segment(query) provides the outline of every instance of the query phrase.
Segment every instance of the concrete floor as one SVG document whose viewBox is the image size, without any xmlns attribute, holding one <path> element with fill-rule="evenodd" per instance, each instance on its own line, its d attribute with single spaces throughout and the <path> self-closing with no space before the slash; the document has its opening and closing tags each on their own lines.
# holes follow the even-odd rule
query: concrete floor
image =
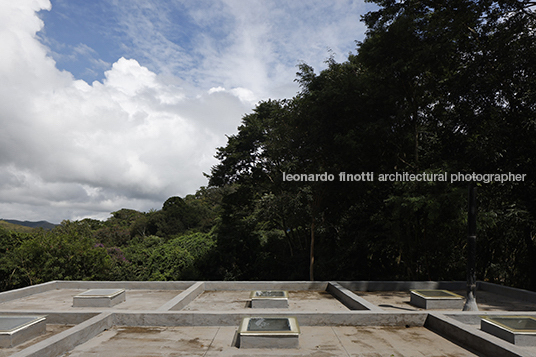
<svg viewBox="0 0 536 357">
<path fill-rule="evenodd" d="M 127 327 L 117 326 L 112 329 L 103 332 L 91 340 L 78 346 L 63 356 L 75 357 L 110 356 L 124 357 L 139 356 L 253 356 L 313 356 L 317 357 L 332 356 L 409 356 L 413 357 L 422 356 L 430 357 L 449 356 L 465 357 L 470 356 L 479 356 L 445 339 L 422 327 L 407 328 L 403 327 L 301 327 L 300 344 L 299 349 L 241 349 L 235 346 L 237 327 Z"/>
<path fill-rule="evenodd" d="M 414 306 L 410 304 L 410 291 L 380 291 L 370 292 L 354 291 L 355 294 L 362 297 L 371 303 L 378 306 L 384 310 L 389 311 L 440 311 L 432 309 L 426 310 Z M 486 291 L 478 291 L 476 295 L 476 300 L 480 311 L 536 311 L 536 303 L 516 299 L 506 296 L 499 295 Z M 453 292 L 465 297 L 465 291 L 454 290 Z"/>
<path fill-rule="evenodd" d="M 182 311 L 219 311 L 252 312 L 250 305 L 250 291 L 205 291 L 199 296 L 185 307 Z M 284 311 L 308 311 L 321 312 L 344 311 L 350 310 L 329 293 L 325 291 L 288 291 L 289 297 L 289 307 Z M 281 309 L 253 309 L 256 311 L 281 311 Z"/>
<path fill-rule="evenodd" d="M 0 311 L 5 311 L 10 310 L 15 311 L 30 310 L 69 311 L 85 311 L 95 309 L 90 307 L 73 307 L 73 297 L 89 289 L 58 289 L 32 295 L 22 298 L 2 303 L 0 303 Z M 182 292 L 177 290 L 126 290 L 126 301 L 111 308 L 97 308 L 101 311 L 114 309 L 115 310 L 155 310 Z"/>
</svg>

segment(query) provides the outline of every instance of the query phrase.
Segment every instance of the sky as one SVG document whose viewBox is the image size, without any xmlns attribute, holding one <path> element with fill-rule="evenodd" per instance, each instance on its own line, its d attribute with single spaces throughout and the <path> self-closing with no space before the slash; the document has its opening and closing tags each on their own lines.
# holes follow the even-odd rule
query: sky
<svg viewBox="0 0 536 357">
<path fill-rule="evenodd" d="M 144 212 L 161 209 L 166 198 L 191 194 L 209 183 L 204 175 L 218 162 L 214 157 L 218 147 L 226 146 L 227 136 L 235 134 L 243 116 L 249 113 L 262 100 L 292 98 L 300 91 L 295 77 L 300 63 L 311 65 L 317 73 L 326 67 L 325 61 L 331 56 L 340 63 L 356 50 L 356 42 L 364 39 L 366 27 L 360 20 L 362 15 L 375 9 L 375 4 L 349 0 L 68 0 L 0 0 L 0 219 L 45 220 L 54 223 L 85 218 L 106 219 L 123 207 Z"/>
</svg>

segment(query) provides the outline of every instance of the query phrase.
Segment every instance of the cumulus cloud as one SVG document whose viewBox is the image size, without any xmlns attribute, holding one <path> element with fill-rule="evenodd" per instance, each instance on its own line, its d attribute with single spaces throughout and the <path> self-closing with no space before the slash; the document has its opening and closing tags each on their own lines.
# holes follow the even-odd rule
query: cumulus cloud
<svg viewBox="0 0 536 357">
<path fill-rule="evenodd" d="M 45 25 L 38 15 L 39 11 L 52 9 L 49 0 L 0 1 L 0 145 L 0 218 L 36 220 L 44 219 L 57 223 L 64 219 L 105 218 L 112 212 L 124 207 L 145 211 L 159 208 L 169 196 L 191 194 L 207 182 L 203 175 L 216 163 L 214 156 L 217 147 L 226 145 L 226 135 L 234 133 L 242 118 L 261 99 L 290 97 L 296 93 L 297 87 L 293 80 L 300 59 L 316 66 L 326 58 L 328 41 L 336 51 L 342 39 L 350 31 L 364 32 L 358 20 L 345 20 L 333 29 L 327 29 L 336 19 L 323 18 L 323 26 L 317 26 L 322 10 L 313 11 L 308 7 L 325 7 L 326 2 L 213 1 L 200 7 L 202 2 L 171 2 L 151 0 L 120 2 L 111 1 L 110 6 L 115 6 L 115 19 L 124 36 L 119 47 L 123 54 L 111 64 L 98 58 L 98 50 L 82 43 L 69 47 L 76 56 L 88 56 L 97 68 L 106 68 L 102 81 L 86 82 L 58 68 L 53 52 L 40 32 Z M 180 4 L 184 23 L 181 36 L 189 39 L 179 43 L 170 14 L 178 11 L 174 4 Z M 338 15 L 353 1 L 334 1 Z M 300 20 L 292 16 L 298 12 L 304 15 Z"/>
<path fill-rule="evenodd" d="M 162 202 L 170 196 L 194 193 L 205 180 L 202 174 L 216 163 L 214 158 L 215 148 L 225 144 L 224 132 L 233 132 L 240 118 L 251 106 L 239 97 L 247 97 L 247 92 L 236 95 L 231 91 L 210 91 L 190 97 L 182 88 L 163 82 L 158 75 L 139 64 L 136 60 L 121 58 L 106 72 L 104 81 L 90 84 L 73 78 L 70 73 L 59 71 L 35 35 L 44 25 L 35 14 L 37 10 L 50 8 L 48 1 L 2 2 L 0 14 L 13 14 L 3 18 L 0 33 L 0 78 L 1 82 L 0 125 L 0 217 L 7 218 L 48 219 L 56 222 L 69 218 L 87 216 L 108 216 L 110 212 L 125 207 L 144 210 L 161 207 Z"/>
</svg>

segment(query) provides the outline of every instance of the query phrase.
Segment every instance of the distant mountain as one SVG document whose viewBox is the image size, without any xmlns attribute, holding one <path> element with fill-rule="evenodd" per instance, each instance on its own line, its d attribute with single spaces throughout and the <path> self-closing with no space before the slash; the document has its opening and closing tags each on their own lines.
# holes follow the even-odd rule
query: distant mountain
<svg viewBox="0 0 536 357">
<path fill-rule="evenodd" d="M 35 222 L 29 221 L 21 221 L 15 220 L 1 219 L 4 221 L 12 224 L 33 228 L 38 228 L 51 229 L 58 225 L 45 221 L 39 221 Z"/>
<path fill-rule="evenodd" d="M 10 231 L 22 233 L 31 233 L 37 228 L 33 228 L 15 224 L 9 223 L 3 220 L 0 220 L 0 228 L 2 228 L 8 231 Z"/>
</svg>

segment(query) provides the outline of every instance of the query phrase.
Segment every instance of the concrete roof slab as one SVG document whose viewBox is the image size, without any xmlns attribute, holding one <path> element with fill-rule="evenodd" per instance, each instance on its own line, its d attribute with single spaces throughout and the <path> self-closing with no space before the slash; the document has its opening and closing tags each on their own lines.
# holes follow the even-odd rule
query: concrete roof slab
<svg viewBox="0 0 536 357">
<path fill-rule="evenodd" d="M 58 289 L 43 292 L 0 303 L 0 311 L 19 311 L 38 310 L 61 311 L 86 311 L 94 309 L 90 307 L 73 307 L 73 297 L 87 291 L 87 289 Z M 110 308 L 98 308 L 99 312 L 107 309 L 122 310 L 155 310 L 182 292 L 179 290 L 126 290 L 126 301 Z"/>
<path fill-rule="evenodd" d="M 89 356 L 93 355 L 138 356 L 202 355 L 207 356 L 320 356 L 389 355 L 412 356 L 446 355 L 467 356 L 478 355 L 450 341 L 467 342 L 482 354 L 481 346 L 486 346 L 484 354 L 496 356 L 536 356 L 536 349 L 517 349 L 478 329 L 480 316 L 493 313 L 514 314 L 519 311 L 536 317 L 536 293 L 480 282 L 476 299 L 481 311 L 475 313 L 449 310 L 436 312 L 423 310 L 410 305 L 409 288 L 446 289 L 463 295 L 464 282 L 51 282 L 17 290 L 0 293 L 0 313 L 12 315 L 38 314 L 47 316 L 47 325 L 76 324 L 72 328 L 28 342 L 25 349 L 8 351 L 15 356 Z M 236 331 L 242 317 L 262 314 L 272 316 L 294 316 L 298 319 L 302 333 L 299 349 L 281 350 L 242 350 L 236 347 Z M 90 289 L 105 289 L 122 288 L 127 289 L 127 301 L 111 308 L 72 308 L 73 296 Z M 289 309 L 252 309 L 249 305 L 250 290 L 266 290 L 281 289 L 289 291 Z M 374 287 L 381 291 L 366 291 Z"/>
<path fill-rule="evenodd" d="M 356 295 L 360 296 L 371 303 L 387 311 L 426 311 L 410 304 L 410 291 L 353 291 Z M 490 292 L 481 290 L 476 292 L 476 300 L 480 311 L 536 311 L 536 303 Z M 451 292 L 465 296 L 465 291 L 455 290 Z M 430 309 L 427 311 L 438 311 L 438 309 Z"/>
<path fill-rule="evenodd" d="M 247 291 L 205 291 L 185 307 L 181 311 L 226 311 L 245 312 L 249 313 L 253 310 L 250 306 L 251 300 L 249 296 L 251 292 Z M 283 309 L 275 309 L 271 308 L 259 309 L 263 311 L 279 311 L 283 310 L 288 312 L 297 311 L 325 312 L 334 311 L 350 311 L 347 307 L 341 303 L 329 293 L 325 291 L 288 291 L 289 297 L 288 302 L 290 307 Z"/>
<path fill-rule="evenodd" d="M 251 356 L 370 356 L 375 355 L 384 356 L 430 356 L 434 355 L 468 357 L 477 355 L 422 327 L 407 328 L 403 327 L 302 327 L 299 349 L 241 349 L 236 346 L 236 327 L 134 327 L 116 326 L 112 329 L 103 332 L 91 340 L 78 346 L 68 353 L 68 357 L 95 356 L 99 355 L 128 356 Z"/>
</svg>

